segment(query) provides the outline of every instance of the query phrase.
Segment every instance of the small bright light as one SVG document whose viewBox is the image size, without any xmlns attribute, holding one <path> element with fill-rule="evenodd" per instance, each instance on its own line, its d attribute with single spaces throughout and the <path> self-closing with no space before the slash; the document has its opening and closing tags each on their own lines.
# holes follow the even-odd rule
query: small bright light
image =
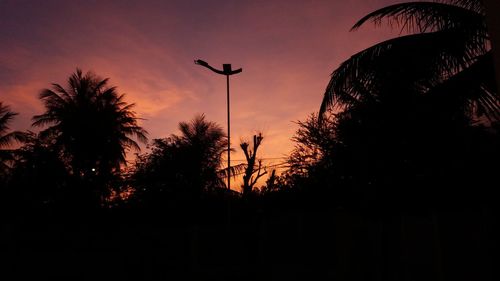
<svg viewBox="0 0 500 281">
<path fill-rule="evenodd" d="M 97 170 L 94 168 L 90 169 L 94 172 Z"/>
</svg>

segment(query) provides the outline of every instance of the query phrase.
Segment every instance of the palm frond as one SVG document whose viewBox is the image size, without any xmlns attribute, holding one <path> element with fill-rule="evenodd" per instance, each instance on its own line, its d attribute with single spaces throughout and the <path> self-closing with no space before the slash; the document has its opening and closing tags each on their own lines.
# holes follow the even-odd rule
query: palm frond
<svg viewBox="0 0 500 281">
<path fill-rule="evenodd" d="M 70 103 L 72 99 L 66 99 L 61 96 L 55 92 L 49 89 L 43 89 L 39 94 L 39 99 L 41 99 L 46 107 L 50 108 L 54 108 L 63 107 Z"/>
<path fill-rule="evenodd" d="M 22 142 L 26 139 L 26 137 L 25 133 L 17 131 L 16 131 L 0 136 L 0 147 L 4 147 L 9 145 L 15 142 L 21 143 Z"/>
<path fill-rule="evenodd" d="M 72 97 L 69 92 L 60 85 L 56 83 L 52 83 L 52 87 L 66 102 L 70 102 L 72 101 Z"/>
<path fill-rule="evenodd" d="M 122 112 L 128 114 L 132 113 L 132 114 L 134 113 L 130 110 L 136 106 L 135 102 L 130 104 L 124 105 L 124 106 L 120 108 L 120 112 Z"/>
<path fill-rule="evenodd" d="M 118 96 L 116 91 L 117 87 L 109 87 L 109 88 L 102 89 L 104 90 L 100 93 L 100 97 L 106 100 L 106 102 L 113 103 L 111 104 L 116 104 L 119 100 L 120 97 Z M 100 90 L 102 88 L 98 88 L 100 92 Z"/>
<path fill-rule="evenodd" d="M 442 78 L 452 76 L 472 63 L 476 57 L 485 53 L 487 48 L 481 43 L 456 30 L 445 31 L 407 35 L 382 42 L 364 50 L 354 55 L 343 63 L 332 73 L 331 78 L 326 88 L 320 110 L 321 115 L 330 107 L 342 109 L 351 106 L 362 99 L 368 98 L 375 99 L 382 91 L 399 86 L 404 86 L 408 89 L 426 89 L 428 85 L 444 79 Z"/>
<path fill-rule="evenodd" d="M 222 178 L 227 178 L 228 174 L 235 179 L 236 177 L 237 176 L 244 172 L 246 168 L 246 164 L 240 164 L 232 166 L 229 169 L 226 167 L 218 171 L 218 176 Z"/>
<path fill-rule="evenodd" d="M 131 148 L 135 151 L 137 151 L 137 152 L 141 150 L 139 144 L 138 146 L 137 142 L 136 142 L 129 138 L 122 138 L 121 141 L 126 147 Z"/>
<path fill-rule="evenodd" d="M 475 12 L 484 15 L 485 13 L 485 7 L 483 1 L 484 0 L 443 0 L 440 2 L 448 3 L 454 5 L 456 5 Z"/>
<path fill-rule="evenodd" d="M 8 126 L 9 124 L 16 115 L 18 115 L 18 113 L 12 112 L 9 106 L 4 106 L 0 101 L 0 135 L 6 132 L 9 128 Z"/>
<path fill-rule="evenodd" d="M 134 131 L 134 135 L 141 143 L 146 144 L 147 144 L 148 140 L 148 132 L 146 130 L 139 127 L 137 127 Z"/>
<path fill-rule="evenodd" d="M 50 113 L 43 113 L 45 114 L 37 115 L 33 116 L 32 119 L 33 123 L 32 124 L 33 127 L 41 127 L 52 124 L 56 123 L 56 124 L 60 122 L 61 121 L 59 117 L 57 115 Z"/>
<path fill-rule="evenodd" d="M 486 34 L 486 27 L 484 14 L 476 12 L 477 1 L 463 1 L 449 1 L 454 3 L 424 2 L 412 2 L 396 4 L 385 7 L 375 11 L 367 15 L 354 24 L 351 30 L 356 30 L 369 21 L 373 22 L 376 26 L 380 26 L 385 19 L 389 26 L 401 28 L 401 31 L 405 31 L 410 33 L 417 32 L 431 32 L 458 28 L 475 32 L 479 32 L 484 35 Z M 452 5 L 460 2 L 462 5 Z"/>
<path fill-rule="evenodd" d="M 55 125 L 44 130 L 39 133 L 39 138 L 42 140 L 51 140 L 56 139 L 56 141 L 59 141 L 58 143 L 60 144 L 60 141 L 61 140 L 57 140 L 57 137 L 60 135 L 61 130 L 61 126 L 57 125 Z"/>
<path fill-rule="evenodd" d="M 451 107 L 457 107 L 473 116 L 480 117 L 484 114 L 489 120 L 500 120 L 500 99 L 495 81 L 493 55 L 491 51 L 477 58 L 477 60 L 467 68 L 453 76 L 434 86 L 425 95 L 436 102 L 441 105 L 442 110 Z M 449 109 L 456 111 L 456 108 Z"/>
<path fill-rule="evenodd" d="M 101 80 L 94 86 L 96 90 L 99 89 L 106 88 L 105 86 L 108 84 L 109 80 L 109 78 L 106 78 Z M 116 87 L 113 87 L 105 89 L 107 90 L 112 89 L 112 91 L 115 91 L 116 89 Z"/>
</svg>

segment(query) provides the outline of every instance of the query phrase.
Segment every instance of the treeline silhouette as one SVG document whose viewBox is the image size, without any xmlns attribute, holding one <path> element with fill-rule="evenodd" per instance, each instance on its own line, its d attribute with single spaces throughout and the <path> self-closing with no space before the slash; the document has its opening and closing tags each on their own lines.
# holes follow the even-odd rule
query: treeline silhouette
<svg viewBox="0 0 500 281">
<path fill-rule="evenodd" d="M 500 105 L 482 2 L 477 0 L 444 0 L 433 2 L 402 3 L 386 7 L 369 14 L 353 26 L 354 30 L 371 21 L 380 26 L 385 20 L 390 26 L 403 28 L 407 34 L 378 44 L 353 55 L 333 72 L 319 111 L 298 122 L 298 129 L 292 139 L 296 146 L 288 157 L 286 170 L 280 174 L 264 165 L 257 154 L 266 137 L 259 133 L 240 145 L 247 163 L 227 169 L 223 164 L 227 146 L 226 134 L 220 126 L 200 115 L 179 124 L 179 133 L 148 142 L 146 132 L 140 125 L 132 107 L 107 80 L 78 69 L 69 78 L 66 86 L 55 84 L 39 93 L 46 112 L 33 117 L 33 125 L 42 129 L 39 133 L 11 131 L 8 126 L 16 114 L 7 106 L 0 103 L 0 139 L 2 235 L 0 245 L 8 260 L 2 264 L 7 280 L 67 278 L 145 280 L 173 279 L 230 280 L 493 280 L 496 275 L 493 259 L 497 250 L 497 206 L 494 190 L 499 181 Z M 228 190 L 224 181 L 228 174 L 244 176 L 241 192 Z M 135 149 L 138 153 L 134 165 L 126 166 L 126 152 Z M 150 151 L 140 155 L 138 143 L 148 143 Z M 266 174 L 270 177 L 264 183 L 256 181 Z M 19 142 L 20 148 L 9 149 L 14 142 Z"/>
</svg>

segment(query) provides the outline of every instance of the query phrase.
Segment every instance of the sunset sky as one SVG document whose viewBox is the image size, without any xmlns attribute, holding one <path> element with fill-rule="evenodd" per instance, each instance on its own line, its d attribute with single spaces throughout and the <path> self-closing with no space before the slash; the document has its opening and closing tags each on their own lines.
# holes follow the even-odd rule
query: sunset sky
<svg viewBox="0 0 500 281">
<path fill-rule="evenodd" d="M 387 28 L 375 28 L 369 25 L 356 32 L 348 32 L 356 20 L 373 10 L 400 1 L 380 0 L 355 0 L 351 1 L 321 0 L 210 1 L 206 0 L 151 1 L 43 1 L 0 0 L 0 100 L 20 114 L 13 123 L 13 129 L 29 130 L 32 115 L 43 113 L 42 103 L 36 98 L 39 91 L 54 82 L 64 84 L 68 76 L 79 66 L 84 72 L 91 70 L 102 77 L 109 77 L 120 93 L 126 93 L 128 102 L 135 103 L 137 116 L 145 119 L 141 124 L 149 131 L 151 139 L 164 137 L 177 132 L 177 123 L 191 119 L 196 113 L 205 113 L 208 120 L 216 121 L 226 129 L 226 79 L 192 63 L 194 59 L 200 58 L 219 68 L 224 63 L 231 63 L 234 68 L 243 67 L 243 73 L 231 77 L 231 133 L 233 147 L 238 148 L 239 139 L 249 138 L 255 131 L 262 131 L 265 137 L 259 156 L 266 158 L 278 158 L 287 155 L 294 146 L 290 139 L 297 127 L 292 121 L 304 120 L 309 114 L 318 110 L 329 75 L 341 62 L 356 52 L 398 33 Z M 244 159 L 239 151 L 232 158 Z M 266 163 L 283 161 L 276 159 Z"/>
</svg>

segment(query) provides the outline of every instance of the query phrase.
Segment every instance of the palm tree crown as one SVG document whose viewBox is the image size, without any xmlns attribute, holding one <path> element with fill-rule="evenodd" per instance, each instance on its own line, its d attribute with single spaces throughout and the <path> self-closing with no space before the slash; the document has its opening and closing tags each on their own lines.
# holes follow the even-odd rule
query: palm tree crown
<svg viewBox="0 0 500 281">
<path fill-rule="evenodd" d="M 442 0 L 431 2 L 411 2 L 392 5 L 373 12 L 364 17 L 355 24 L 352 29 L 357 29 L 370 20 L 379 27 L 385 19 L 390 27 L 400 27 L 401 31 L 409 34 L 379 43 L 354 55 L 339 66 L 333 73 L 324 95 L 320 110 L 321 115 L 329 108 L 345 109 L 367 102 L 383 102 L 390 100 L 408 98 L 417 95 L 446 95 L 446 99 L 452 103 L 460 102 L 459 109 L 472 117 L 484 114 L 489 118 L 498 118 L 500 111 L 500 105 L 494 79 L 492 55 L 485 21 L 484 8 L 480 0 Z"/>
<path fill-rule="evenodd" d="M 178 145 L 182 152 L 181 153 L 188 160 L 185 164 L 189 165 L 191 176 L 194 186 L 204 189 L 208 187 L 220 186 L 219 170 L 222 162 L 222 156 L 227 148 L 227 138 L 221 126 L 214 122 L 204 120 L 206 116 L 202 114 L 196 116 L 189 122 L 179 122 L 180 136 L 174 135 L 172 137 L 174 141 Z"/>
<path fill-rule="evenodd" d="M 125 163 L 126 150 L 131 149 L 139 150 L 139 144 L 130 137 L 134 137 L 144 144 L 147 140 L 147 132 L 138 125 L 136 116 L 132 109 L 135 104 L 127 104 L 124 100 L 125 94 L 117 94 L 116 87 L 108 86 L 108 79 L 102 79 L 90 72 L 84 74 L 78 68 L 75 73 L 70 76 L 66 88 L 58 84 L 53 84 L 53 89 L 44 89 L 38 97 L 43 101 L 46 109 L 44 113 L 33 118 L 33 126 L 50 126 L 41 132 L 41 137 L 53 139 L 55 144 L 60 147 L 65 158 L 71 166 L 72 172 L 82 175 L 91 171 L 95 173 L 108 174 L 119 169 L 120 165 Z"/>
<path fill-rule="evenodd" d="M 16 131 L 9 132 L 9 125 L 12 120 L 17 114 L 17 113 L 11 111 L 10 107 L 5 105 L 0 101 L 0 173 L 8 169 L 7 162 L 13 159 L 12 151 L 4 148 L 10 145 L 15 141 L 20 142 L 24 140 L 26 135 L 22 132 Z"/>
<path fill-rule="evenodd" d="M 190 122 L 179 122 L 180 134 L 174 134 L 166 138 L 153 140 L 150 153 L 138 157 L 134 173 L 131 178 L 135 185 L 137 198 L 142 198 L 150 204 L 154 205 L 157 200 L 166 196 L 189 195 L 199 198 L 203 191 L 214 190 L 224 186 L 219 169 L 221 165 L 222 155 L 227 149 L 227 139 L 223 130 L 217 123 L 205 120 L 205 115 L 197 115 Z"/>
<path fill-rule="evenodd" d="M 205 162 L 204 164 L 219 166 L 221 162 L 223 152 L 226 151 L 227 141 L 225 134 L 221 126 L 214 122 L 208 121 L 205 120 L 205 115 L 201 114 L 196 116 L 189 122 L 179 122 L 179 129 L 182 135 L 178 136 L 174 135 L 174 139 L 183 146 L 188 147 L 196 151 L 196 155 Z"/>
<path fill-rule="evenodd" d="M 20 132 L 16 131 L 8 133 L 9 129 L 9 125 L 13 118 L 18 114 L 11 111 L 10 107 L 5 105 L 0 101 L 0 148 L 10 145 L 13 141 L 22 141 L 24 135 Z"/>
</svg>

